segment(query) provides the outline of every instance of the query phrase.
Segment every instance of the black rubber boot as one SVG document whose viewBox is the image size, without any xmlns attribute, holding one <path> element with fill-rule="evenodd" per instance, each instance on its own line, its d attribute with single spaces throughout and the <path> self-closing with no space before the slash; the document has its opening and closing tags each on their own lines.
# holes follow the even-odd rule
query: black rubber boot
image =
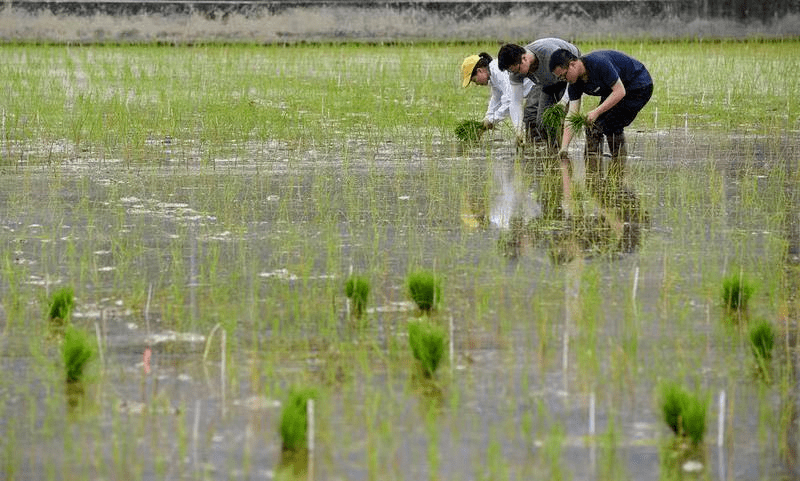
<svg viewBox="0 0 800 481">
<path fill-rule="evenodd" d="M 607 140 L 611 155 L 611 160 L 608 171 L 608 175 L 621 176 L 624 172 L 627 156 L 627 152 L 625 139 L 623 131 L 619 133 L 608 135 Z"/>
<path fill-rule="evenodd" d="M 585 132 L 586 140 L 584 154 L 586 178 L 587 187 L 591 189 L 598 185 L 601 175 L 602 143 L 603 133 L 593 125 L 586 127 Z"/>
</svg>

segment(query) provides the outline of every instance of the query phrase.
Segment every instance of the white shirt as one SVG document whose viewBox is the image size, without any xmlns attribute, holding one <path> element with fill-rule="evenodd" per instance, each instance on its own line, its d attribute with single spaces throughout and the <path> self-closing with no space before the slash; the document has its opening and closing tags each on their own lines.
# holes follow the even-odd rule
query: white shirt
<svg viewBox="0 0 800 481">
<path fill-rule="evenodd" d="M 500 71 L 498 64 L 498 59 L 493 59 L 489 65 L 489 70 L 490 74 L 488 83 L 491 90 L 491 95 L 486 113 L 484 119 L 495 124 L 512 115 L 512 122 L 514 126 L 520 126 L 522 123 L 522 115 L 521 109 L 511 109 L 511 103 L 514 96 L 512 90 L 512 85 L 509 79 L 508 72 Z M 526 78 L 523 82 L 522 87 L 522 98 L 526 97 L 533 85 L 532 81 Z"/>
</svg>

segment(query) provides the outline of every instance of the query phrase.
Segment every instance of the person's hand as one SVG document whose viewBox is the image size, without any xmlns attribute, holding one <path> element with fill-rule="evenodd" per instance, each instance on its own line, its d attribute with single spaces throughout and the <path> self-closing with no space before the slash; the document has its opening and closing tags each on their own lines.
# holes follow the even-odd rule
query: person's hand
<svg viewBox="0 0 800 481">
<path fill-rule="evenodd" d="M 483 129 L 486 130 L 491 130 L 495 127 L 494 126 L 493 122 L 489 121 L 488 119 L 484 119 L 483 122 Z"/>
<path fill-rule="evenodd" d="M 571 160 L 568 152 L 566 149 L 562 149 L 558 151 L 558 157 L 563 161 L 569 161 Z"/>
<path fill-rule="evenodd" d="M 592 110 L 587 113 L 587 117 L 588 125 L 590 125 L 595 122 L 595 121 L 599 115 L 596 111 L 597 110 Z"/>
</svg>

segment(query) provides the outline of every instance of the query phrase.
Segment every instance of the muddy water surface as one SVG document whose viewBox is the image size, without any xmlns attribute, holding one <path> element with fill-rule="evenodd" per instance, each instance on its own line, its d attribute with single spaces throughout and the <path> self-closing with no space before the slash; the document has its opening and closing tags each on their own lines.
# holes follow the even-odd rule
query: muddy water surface
<svg viewBox="0 0 800 481">
<path fill-rule="evenodd" d="M 288 387 L 307 384 L 318 388 L 313 475 L 318 479 L 726 479 L 794 479 L 797 475 L 796 339 L 798 271 L 797 135 L 774 138 L 672 131 L 630 133 L 630 159 L 620 177 L 587 171 L 576 149 L 570 196 L 564 196 L 561 166 L 540 152 L 518 153 L 505 138 L 466 148 L 443 139 L 424 149 L 388 142 L 378 145 L 364 142 L 301 152 L 279 144 L 251 146 L 252 155 L 201 163 L 173 157 L 171 144 L 153 166 L 87 159 L 47 165 L 6 167 L 0 176 L 0 241 L 3 247 L 1 294 L 3 479 L 270 479 L 287 476 L 277 427 Z M 406 323 L 420 315 L 405 295 L 404 276 L 416 266 L 434 270 L 445 279 L 442 306 L 431 317 L 453 332 L 453 357 L 431 382 L 419 377 L 407 346 Z M 58 342 L 45 321 L 47 298 L 63 285 L 76 289 L 72 323 L 100 339 L 101 351 L 78 399 L 69 396 L 62 380 Z M 747 315 L 772 321 L 780 336 L 768 376 L 757 373 L 747 342 L 747 320 L 731 321 L 719 305 L 723 277 L 741 271 L 758 285 Z M 657 388 L 661 380 L 676 380 L 708 397 L 707 428 L 704 444 L 696 450 L 677 450 L 660 415 Z M 366 274 L 373 285 L 364 320 L 350 320 L 342 286 L 350 271 Z"/>
</svg>

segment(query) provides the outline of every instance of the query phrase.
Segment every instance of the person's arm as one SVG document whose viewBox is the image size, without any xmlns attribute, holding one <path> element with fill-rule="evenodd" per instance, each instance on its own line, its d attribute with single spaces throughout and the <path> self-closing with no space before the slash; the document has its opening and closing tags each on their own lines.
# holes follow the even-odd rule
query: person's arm
<svg viewBox="0 0 800 481">
<path fill-rule="evenodd" d="M 561 105 L 566 109 L 569 103 L 569 95 L 568 88 L 566 88 L 562 96 L 557 103 Z"/>
<path fill-rule="evenodd" d="M 510 80 L 511 92 L 509 110 L 510 117 L 516 134 L 518 138 L 524 135 L 523 116 L 523 83 L 517 83 Z"/>
<path fill-rule="evenodd" d="M 484 128 L 493 128 L 496 121 L 496 112 L 501 102 L 500 98 L 496 89 L 492 86 L 490 86 L 490 92 L 491 92 L 486 112 L 483 119 Z"/>
<path fill-rule="evenodd" d="M 489 121 L 492 125 L 496 124 L 510 115 L 510 108 L 512 101 L 512 91 L 510 82 L 508 76 L 504 71 L 493 76 L 491 88 L 492 94 L 484 121 Z"/>
<path fill-rule="evenodd" d="M 559 152 L 560 157 L 563 159 L 569 160 L 568 155 L 568 147 L 574 135 L 571 124 L 565 119 L 563 127 L 561 146 Z M 568 105 L 568 110 L 566 116 L 567 118 L 572 115 L 579 114 L 581 107 L 581 99 L 579 99 L 570 101 Z"/>
<path fill-rule="evenodd" d="M 609 110 L 622 100 L 626 94 L 626 91 L 621 79 L 618 78 L 616 82 L 612 87 L 612 92 L 598 107 L 587 113 L 588 121 L 593 122 L 603 113 Z"/>
</svg>

